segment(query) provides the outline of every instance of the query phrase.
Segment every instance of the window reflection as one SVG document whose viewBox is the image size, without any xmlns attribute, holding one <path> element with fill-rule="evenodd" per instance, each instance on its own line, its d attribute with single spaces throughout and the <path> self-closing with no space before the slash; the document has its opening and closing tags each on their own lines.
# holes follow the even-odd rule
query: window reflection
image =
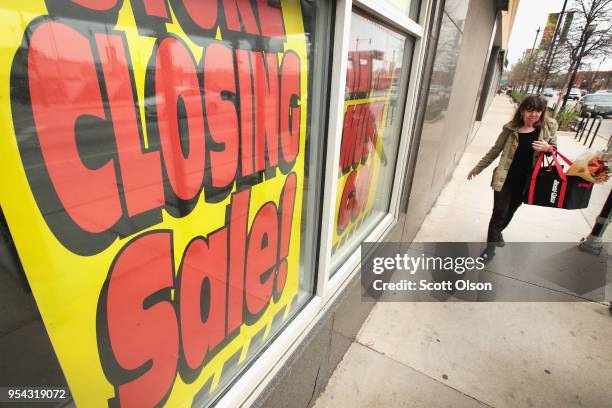
<svg viewBox="0 0 612 408">
<path fill-rule="evenodd" d="M 402 90 L 407 79 L 406 55 L 410 55 L 412 43 L 411 39 L 357 13 L 353 13 L 349 46 L 342 136 L 338 175 L 338 194 L 336 199 L 333 250 L 333 264 L 337 267 L 354 249 L 383 216 L 388 213 L 399 142 L 403 104 Z"/>
<path fill-rule="evenodd" d="M 384 0 L 389 4 L 400 11 L 411 19 L 418 22 L 419 18 L 420 9 L 422 0 Z"/>
</svg>

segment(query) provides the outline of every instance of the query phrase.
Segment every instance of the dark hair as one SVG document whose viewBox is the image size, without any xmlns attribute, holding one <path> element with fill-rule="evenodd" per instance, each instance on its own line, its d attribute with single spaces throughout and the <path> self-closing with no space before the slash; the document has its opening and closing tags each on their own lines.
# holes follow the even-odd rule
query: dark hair
<svg viewBox="0 0 612 408">
<path fill-rule="evenodd" d="M 537 122 L 535 122 L 534 127 L 538 128 L 542 128 L 546 122 L 547 110 L 547 101 L 542 97 L 538 95 L 529 95 L 522 101 L 516 111 L 512 120 L 512 125 L 518 128 L 524 125 L 522 116 L 521 112 L 525 111 L 529 111 L 533 110 L 542 112 L 541 116 Z"/>
</svg>

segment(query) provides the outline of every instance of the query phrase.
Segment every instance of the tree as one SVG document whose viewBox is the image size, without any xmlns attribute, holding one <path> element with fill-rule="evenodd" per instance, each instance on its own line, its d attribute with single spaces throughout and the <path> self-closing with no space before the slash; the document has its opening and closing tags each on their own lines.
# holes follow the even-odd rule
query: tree
<svg viewBox="0 0 612 408">
<path fill-rule="evenodd" d="M 527 64 L 525 82 L 525 91 L 528 91 L 531 85 L 532 91 L 535 91 L 536 84 L 541 78 L 540 72 L 537 68 L 543 63 L 544 54 L 539 51 L 541 50 L 534 48 L 529 54 L 526 59 L 527 60 Z"/>
<path fill-rule="evenodd" d="M 516 88 L 520 88 L 524 91 L 528 90 L 531 84 L 533 88 L 540 79 L 540 73 L 537 68 L 542 62 L 543 56 L 544 55 L 537 50 L 530 52 L 513 65 L 508 75 L 508 85 L 516 89 Z"/>
<path fill-rule="evenodd" d="M 565 106 L 573 83 L 584 58 L 597 58 L 612 51 L 612 27 L 610 23 L 612 19 L 612 0 L 575 0 L 574 13 L 574 21 L 565 42 L 559 45 L 569 60 L 569 67 L 553 114 L 556 118 L 561 108 Z"/>
<path fill-rule="evenodd" d="M 512 88 L 516 88 L 520 87 L 523 83 L 527 75 L 527 63 L 523 58 L 513 65 L 509 73 L 508 78 L 508 85 L 512 87 Z"/>
</svg>

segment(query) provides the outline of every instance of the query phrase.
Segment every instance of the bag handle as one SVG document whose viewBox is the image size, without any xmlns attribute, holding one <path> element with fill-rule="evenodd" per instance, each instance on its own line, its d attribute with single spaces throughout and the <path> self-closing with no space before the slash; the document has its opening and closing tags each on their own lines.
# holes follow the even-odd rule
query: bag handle
<svg viewBox="0 0 612 408">
<path fill-rule="evenodd" d="M 538 160 L 534 169 L 534 174 L 537 175 L 537 173 L 541 167 L 542 163 L 549 166 L 554 165 L 554 167 L 557 171 L 562 180 L 565 181 L 566 177 L 563 171 L 563 169 L 557 157 L 558 153 L 559 152 L 553 151 L 549 158 L 543 151 L 539 155 Z M 533 173 L 532 176 L 533 179 Z"/>
<path fill-rule="evenodd" d="M 558 153 L 554 149 L 551 153 L 553 160 L 556 168 L 559 175 L 564 183 L 567 179 L 567 177 L 563 171 L 558 159 Z M 544 152 L 539 154 L 544 155 Z"/>
<path fill-rule="evenodd" d="M 565 156 L 559 152 L 558 151 L 554 146 L 550 146 L 552 147 L 552 154 L 555 155 L 555 154 L 562 159 L 569 165 L 571 166 L 574 163 Z"/>
<path fill-rule="evenodd" d="M 566 192 L 567 184 L 567 177 L 563 171 L 557 157 L 560 154 L 553 148 L 551 155 L 556 169 L 562 181 L 561 185 L 561 189 L 557 206 L 558 208 L 562 208 Z M 528 199 L 528 204 L 533 204 L 534 195 L 537 176 L 541 167 L 543 160 L 544 162 L 545 152 L 540 153 L 535 167 L 532 173 L 529 190 Z M 562 157 L 565 161 L 571 163 L 568 159 L 563 156 Z"/>
</svg>

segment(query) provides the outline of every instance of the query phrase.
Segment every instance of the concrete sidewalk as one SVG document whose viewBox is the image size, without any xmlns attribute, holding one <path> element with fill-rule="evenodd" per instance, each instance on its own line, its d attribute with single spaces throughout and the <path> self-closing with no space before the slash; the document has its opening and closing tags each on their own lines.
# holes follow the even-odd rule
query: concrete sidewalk
<svg viewBox="0 0 612 408">
<path fill-rule="evenodd" d="M 378 302 L 374 308 L 316 403 L 317 408 L 340 407 L 612 407 L 612 319 L 605 306 L 597 303 L 388 303 Z M 424 222 L 414 242 L 439 241 L 469 242 L 484 240 L 492 208 L 492 191 L 489 185 L 494 164 L 472 181 L 465 180 L 467 173 L 493 143 L 503 124 L 510 119 L 514 108 L 510 100 L 504 96 L 496 98 L 473 138 L 452 177 Z M 593 191 L 589 209 L 566 211 L 523 205 L 504 234 L 504 240 L 530 242 L 549 241 L 575 243 L 588 234 L 611 189 L 608 185 L 597 185 Z M 559 149 L 571 159 L 586 149 L 573 140 L 573 134 L 560 132 Z M 604 140 L 597 140 L 594 148 L 603 148 Z M 533 283 L 521 282 L 528 287 Z"/>
</svg>

